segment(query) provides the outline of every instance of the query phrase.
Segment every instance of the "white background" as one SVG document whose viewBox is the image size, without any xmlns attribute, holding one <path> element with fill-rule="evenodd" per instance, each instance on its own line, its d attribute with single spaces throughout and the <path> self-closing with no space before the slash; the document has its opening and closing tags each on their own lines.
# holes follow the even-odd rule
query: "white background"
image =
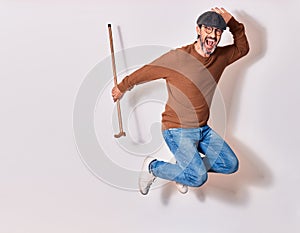
<svg viewBox="0 0 300 233">
<path fill-rule="evenodd" d="M 299 103 L 300 99 L 298 65 L 299 42 L 299 0 L 205 1 L 201 0 L 181 1 L 150 1 L 122 0 L 100 1 L 93 0 L 61 1 L 34 1 L 0 0 L 0 77 L 1 81 L 0 90 L 0 142 L 0 233 L 70 232 L 75 233 L 117 232 L 192 232 L 215 233 L 219 232 L 270 233 L 297 232 L 300 228 L 299 184 L 300 178 L 299 169 Z M 186 195 L 178 194 L 172 184 L 150 191 L 149 196 L 142 196 L 136 191 L 130 191 L 107 185 L 91 173 L 84 164 L 77 150 L 72 127 L 72 114 L 77 92 L 87 73 L 100 61 L 110 55 L 107 31 L 107 22 L 119 27 L 119 34 L 114 31 L 115 51 L 141 45 L 161 45 L 173 48 L 192 43 L 195 38 L 195 21 L 200 14 L 214 6 L 223 6 L 245 25 L 251 48 L 249 55 L 231 66 L 225 71 L 220 84 L 225 103 L 227 116 L 227 128 L 225 137 L 237 154 L 241 163 L 239 172 L 231 176 L 211 175 L 207 184 L 199 189 L 193 189 Z M 160 117 L 160 112 L 150 109 L 150 116 Z M 107 132 L 107 141 L 114 141 L 111 132 Z M 103 108 L 111 108 L 113 103 L 109 100 Z"/>
</svg>

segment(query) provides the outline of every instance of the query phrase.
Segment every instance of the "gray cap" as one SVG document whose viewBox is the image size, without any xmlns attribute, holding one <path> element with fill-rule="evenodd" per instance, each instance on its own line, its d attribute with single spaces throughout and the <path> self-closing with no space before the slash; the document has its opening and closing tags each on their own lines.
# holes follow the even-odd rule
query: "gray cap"
<svg viewBox="0 0 300 233">
<path fill-rule="evenodd" d="M 227 25 L 222 16 L 219 14 L 213 11 L 208 11 L 199 16 L 199 17 L 197 20 L 197 24 L 200 25 L 204 25 L 217 28 L 224 30 L 226 30 Z"/>
</svg>

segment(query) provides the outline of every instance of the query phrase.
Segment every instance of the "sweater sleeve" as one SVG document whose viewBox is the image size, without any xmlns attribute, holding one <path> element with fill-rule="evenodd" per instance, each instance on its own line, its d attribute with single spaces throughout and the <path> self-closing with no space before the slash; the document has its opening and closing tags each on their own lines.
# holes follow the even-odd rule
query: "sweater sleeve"
<svg viewBox="0 0 300 233">
<path fill-rule="evenodd" d="M 169 72 L 168 66 L 169 62 L 172 62 L 172 56 L 173 58 L 172 52 L 168 52 L 147 65 L 145 65 L 129 75 L 124 78 L 117 86 L 122 93 L 123 93 L 132 88 L 136 85 L 150 81 L 162 78 L 166 78 L 168 76 Z"/>
<path fill-rule="evenodd" d="M 234 17 L 232 17 L 227 24 L 231 33 L 232 33 L 234 42 L 232 45 L 225 46 L 229 51 L 229 58 L 227 62 L 227 66 L 228 65 L 234 62 L 244 56 L 249 52 L 249 46 L 247 38 L 245 33 L 245 29 L 243 24 L 238 22 Z"/>
<path fill-rule="evenodd" d="M 155 66 L 150 64 L 146 65 L 145 65 L 139 69 L 127 76 L 117 85 L 120 91 L 123 93 L 132 88 L 136 85 L 139 84 L 158 79 L 163 78 L 163 74 L 164 72 L 162 67 Z"/>
</svg>

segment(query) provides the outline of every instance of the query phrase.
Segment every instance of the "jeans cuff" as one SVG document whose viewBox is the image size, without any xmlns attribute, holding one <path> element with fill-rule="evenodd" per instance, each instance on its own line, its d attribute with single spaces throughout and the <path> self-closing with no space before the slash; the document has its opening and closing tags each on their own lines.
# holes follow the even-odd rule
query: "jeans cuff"
<svg viewBox="0 0 300 233">
<path fill-rule="evenodd" d="M 154 173 L 152 171 L 153 167 L 153 162 L 157 161 L 157 159 L 153 159 L 155 160 L 151 161 L 148 167 L 149 172 L 152 174 Z"/>
</svg>

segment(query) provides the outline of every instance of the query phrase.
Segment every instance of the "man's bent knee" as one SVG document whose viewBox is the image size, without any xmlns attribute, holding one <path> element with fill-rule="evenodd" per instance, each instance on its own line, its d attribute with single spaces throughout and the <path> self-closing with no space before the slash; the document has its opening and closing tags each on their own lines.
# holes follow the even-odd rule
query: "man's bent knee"
<svg viewBox="0 0 300 233">
<path fill-rule="evenodd" d="M 237 158 L 233 159 L 232 158 L 230 165 L 228 165 L 227 170 L 227 172 L 225 173 L 230 174 L 237 172 L 239 168 L 239 162 Z"/>
<path fill-rule="evenodd" d="M 185 172 L 185 176 L 188 183 L 188 186 L 193 187 L 199 187 L 201 186 L 207 181 L 208 177 L 207 173 L 200 174 L 186 173 Z"/>
</svg>

